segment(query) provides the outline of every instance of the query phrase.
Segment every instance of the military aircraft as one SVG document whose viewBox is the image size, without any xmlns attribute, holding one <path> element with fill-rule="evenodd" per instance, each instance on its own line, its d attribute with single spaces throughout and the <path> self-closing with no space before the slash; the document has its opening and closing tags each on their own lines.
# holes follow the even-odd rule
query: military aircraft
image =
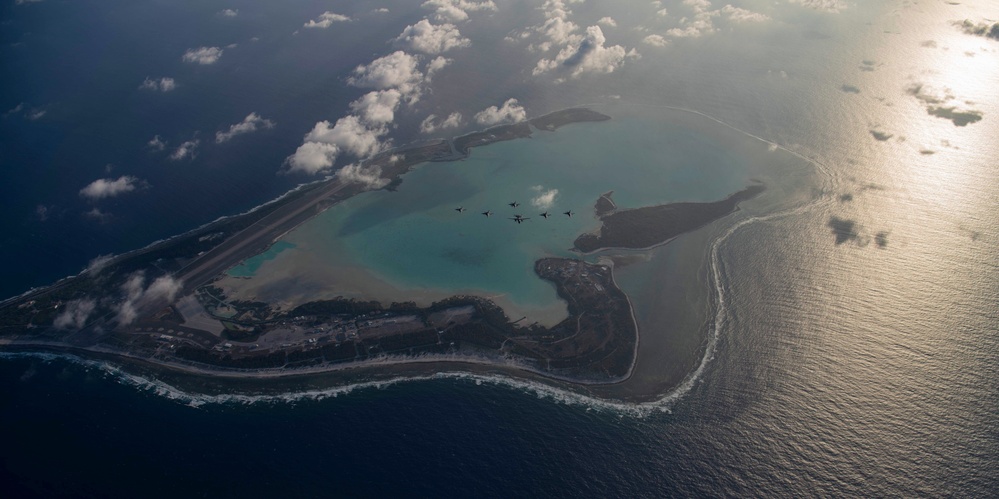
<svg viewBox="0 0 999 499">
<path fill-rule="evenodd" d="M 571 210 L 563 213 L 564 214 L 569 217 L 570 217 L 574 214 Z"/>
<path fill-rule="evenodd" d="M 492 212 L 487 210 L 487 211 L 480 213 L 483 215 L 487 217 L 489 217 L 494 213 Z"/>
<path fill-rule="evenodd" d="M 547 211 L 542 213 L 539 215 L 546 219 L 550 217 L 552 215 Z"/>
<path fill-rule="evenodd" d="M 519 202 L 513 201 L 515 202 L 508 203 L 508 205 L 515 208 L 519 206 L 520 204 Z"/>
<path fill-rule="evenodd" d="M 454 210 L 460 213 L 467 210 L 463 207 L 460 206 L 454 209 Z"/>
<path fill-rule="evenodd" d="M 513 220 L 519 224 L 525 221 L 531 219 L 528 217 L 524 217 L 518 214 L 513 217 L 510 218 L 510 220 Z"/>
</svg>

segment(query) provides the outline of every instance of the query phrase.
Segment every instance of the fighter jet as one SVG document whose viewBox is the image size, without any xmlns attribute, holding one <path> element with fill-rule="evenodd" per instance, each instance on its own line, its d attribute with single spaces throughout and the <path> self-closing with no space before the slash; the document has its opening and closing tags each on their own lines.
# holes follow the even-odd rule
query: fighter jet
<svg viewBox="0 0 999 499">
<path fill-rule="evenodd" d="M 487 211 L 480 213 L 483 215 L 487 217 L 489 217 L 494 213 L 492 212 L 487 210 Z"/>
<path fill-rule="evenodd" d="M 466 209 L 460 206 L 454 209 L 454 210 L 460 213 L 464 211 L 466 211 Z"/>
<path fill-rule="evenodd" d="M 539 215 L 546 219 L 550 217 L 552 215 L 547 211 L 542 213 Z"/>
<path fill-rule="evenodd" d="M 571 210 L 563 213 L 564 214 L 569 217 L 570 217 L 574 214 Z"/>
<path fill-rule="evenodd" d="M 518 224 L 523 223 L 521 222 L 531 219 L 528 217 L 526 218 L 518 214 L 513 217 L 509 219 L 512 220 L 518 223 Z"/>
<path fill-rule="evenodd" d="M 521 203 L 515 201 L 508 204 L 508 205 L 515 208 L 519 206 L 520 204 Z"/>
</svg>

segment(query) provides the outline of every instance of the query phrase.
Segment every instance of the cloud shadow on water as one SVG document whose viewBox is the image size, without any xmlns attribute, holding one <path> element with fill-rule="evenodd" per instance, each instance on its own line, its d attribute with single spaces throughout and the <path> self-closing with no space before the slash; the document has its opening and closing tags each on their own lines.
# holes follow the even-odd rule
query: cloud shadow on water
<svg viewBox="0 0 999 499">
<path fill-rule="evenodd" d="M 827 224 L 836 238 L 835 244 L 838 245 L 851 241 L 856 241 L 859 236 L 858 229 L 856 221 L 852 220 L 842 219 L 833 215 Z"/>
</svg>

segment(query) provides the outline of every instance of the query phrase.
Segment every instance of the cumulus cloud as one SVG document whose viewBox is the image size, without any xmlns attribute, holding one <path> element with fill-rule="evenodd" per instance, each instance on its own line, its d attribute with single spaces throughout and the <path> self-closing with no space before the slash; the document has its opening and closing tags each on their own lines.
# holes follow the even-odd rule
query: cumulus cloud
<svg viewBox="0 0 999 499">
<path fill-rule="evenodd" d="M 497 7 L 492 0 L 479 1 L 463 0 L 427 0 L 422 5 L 422 7 L 433 10 L 436 19 L 440 21 L 449 21 L 454 22 L 465 21 L 469 19 L 468 12 L 483 11 L 496 11 Z"/>
<path fill-rule="evenodd" d="M 141 89 L 146 90 L 166 92 L 174 90 L 177 87 L 174 79 L 169 77 L 165 77 L 158 79 L 152 79 L 147 77 L 139 87 Z"/>
<path fill-rule="evenodd" d="M 599 20 L 598 19 L 598 24 L 600 24 L 609 27 L 617 27 L 617 22 L 611 17 L 604 17 Z"/>
<path fill-rule="evenodd" d="M 210 65 L 216 63 L 223 53 L 223 51 L 220 47 L 201 47 L 194 49 L 190 49 L 186 51 L 182 58 L 184 62 L 201 64 L 202 65 Z"/>
<path fill-rule="evenodd" d="M 96 221 L 100 223 L 108 222 L 111 218 L 111 214 L 103 211 L 98 208 L 99 207 L 95 207 L 90 210 L 82 214 L 88 218 Z"/>
<path fill-rule="evenodd" d="M 510 123 L 516 123 L 526 120 L 526 111 L 515 98 L 509 98 L 501 107 L 491 106 L 476 114 L 474 118 L 477 123 L 484 125 L 492 125 L 505 122 Z"/>
<path fill-rule="evenodd" d="M 350 164 L 337 171 L 336 177 L 345 182 L 350 183 L 358 183 L 370 188 L 376 189 L 383 187 L 389 183 L 388 179 L 381 178 L 381 168 L 375 165 L 367 167 L 363 167 L 357 164 Z"/>
<path fill-rule="evenodd" d="M 200 139 L 194 139 L 184 142 L 173 151 L 170 156 L 170 159 L 176 161 L 187 159 L 193 159 L 196 155 L 196 149 L 200 143 Z"/>
<path fill-rule="evenodd" d="M 116 179 L 112 179 L 108 178 L 95 180 L 79 191 L 81 196 L 93 201 L 113 197 L 136 190 L 143 185 L 141 181 L 135 177 L 131 176 L 122 176 Z"/>
<path fill-rule="evenodd" d="M 586 29 L 585 35 L 576 43 L 572 43 L 561 50 L 554 59 L 541 59 L 534 69 L 533 74 L 537 75 L 553 69 L 563 69 L 569 72 L 570 76 L 575 77 L 587 72 L 610 73 L 622 65 L 626 57 L 638 57 L 637 52 L 633 49 L 629 52 L 619 45 L 609 46 L 604 45 L 606 40 L 599 26 L 591 26 Z"/>
<path fill-rule="evenodd" d="M 736 22 L 759 22 L 768 20 L 771 18 L 766 15 L 730 5 L 726 5 L 719 11 L 729 19 Z"/>
<path fill-rule="evenodd" d="M 836 13 L 846 8 L 846 4 L 840 0 L 789 0 L 793 3 L 817 10 L 823 11 L 831 13 Z"/>
<path fill-rule="evenodd" d="M 661 47 L 666 46 L 669 42 L 667 39 L 660 35 L 656 34 L 646 36 L 643 40 L 643 43 L 654 46 Z"/>
<path fill-rule="evenodd" d="M 147 147 L 155 151 L 163 151 L 167 144 L 163 141 L 159 135 L 155 135 L 154 137 L 147 142 Z"/>
<path fill-rule="evenodd" d="M 236 136 L 254 132 L 261 129 L 269 129 L 274 128 L 275 124 L 273 121 L 263 118 L 253 111 L 239 123 L 231 125 L 227 131 L 220 131 L 216 133 L 216 143 L 222 143 L 228 141 Z"/>
<path fill-rule="evenodd" d="M 236 17 L 238 14 L 238 9 L 231 9 L 227 8 L 219 12 L 218 14 L 223 17 Z"/>
<path fill-rule="evenodd" d="M 434 74 L 441 70 L 450 64 L 453 60 L 442 56 L 438 56 L 427 63 L 426 70 L 426 77 L 425 81 L 429 82 Z"/>
<path fill-rule="evenodd" d="M 328 171 L 334 164 L 339 151 L 336 145 L 316 142 L 306 142 L 297 148 L 295 153 L 286 159 L 286 168 L 288 173 L 300 172 L 312 175 Z"/>
<path fill-rule="evenodd" d="M 548 38 L 548 42 L 542 44 L 537 47 L 543 51 L 549 50 L 553 44 L 558 45 L 564 45 L 577 42 L 580 35 L 573 34 L 578 30 L 578 25 L 568 20 L 571 11 L 566 6 L 564 0 L 546 0 L 541 8 L 545 13 L 545 22 L 534 29 Z"/>
<path fill-rule="evenodd" d="M 92 275 L 97 274 L 102 270 L 113 260 L 113 256 L 109 254 L 104 255 L 100 255 L 91 260 L 90 261 L 85 269 L 85 272 Z"/>
<path fill-rule="evenodd" d="M 67 302 L 64 306 L 63 310 L 55 319 L 53 323 L 54 328 L 65 330 L 68 329 L 81 329 L 87 324 L 85 323 L 96 307 L 96 301 L 91 299 L 80 299 Z"/>
<path fill-rule="evenodd" d="M 171 302 L 182 288 L 182 283 L 171 276 L 165 275 L 154 280 L 149 286 L 145 288 L 145 274 L 141 271 L 132 274 L 121 288 L 123 299 L 116 308 L 116 320 L 121 325 L 131 324 L 138 317 L 139 307 L 160 300 Z"/>
<path fill-rule="evenodd" d="M 550 209 L 554 204 L 556 198 L 559 192 L 558 189 L 546 189 L 540 185 L 532 186 L 532 190 L 539 193 L 531 199 L 531 203 L 535 208 L 545 210 Z"/>
<path fill-rule="evenodd" d="M 692 11 L 692 17 L 683 17 L 680 22 L 680 26 L 669 30 L 665 33 L 669 36 L 676 38 L 692 38 L 701 36 L 714 31 L 714 27 L 712 19 L 720 15 L 720 10 L 711 10 L 711 4 L 706 0 L 684 0 L 683 4 Z"/>
<path fill-rule="evenodd" d="M 431 24 L 426 18 L 415 24 L 407 26 L 395 40 L 395 45 L 428 54 L 439 54 L 452 49 L 469 47 L 471 43 L 470 39 L 463 37 L 455 25 L 448 23 L 437 25 Z"/>
<path fill-rule="evenodd" d="M 326 11 L 317 18 L 304 23 L 304 28 L 312 28 L 325 29 L 330 27 L 335 22 L 346 22 L 351 21 L 350 17 L 343 15 L 334 13 L 330 11 Z"/>
<path fill-rule="evenodd" d="M 348 83 L 354 86 L 381 89 L 396 88 L 412 102 L 418 99 L 420 85 L 423 80 L 423 75 L 417 68 L 419 58 L 401 51 L 397 51 L 391 54 L 377 59 L 366 65 L 360 65 L 354 71 L 354 75 L 348 78 Z"/>
<path fill-rule="evenodd" d="M 379 138 L 388 132 L 384 127 L 369 128 L 364 125 L 358 116 L 348 115 L 338 120 L 332 127 L 328 121 L 319 122 L 305 137 L 305 142 L 315 142 L 335 145 L 341 151 L 345 151 L 359 157 L 367 157 L 381 151 L 383 146 Z"/>
<path fill-rule="evenodd" d="M 461 125 L 462 120 L 462 116 L 459 112 L 454 112 L 442 120 L 438 121 L 438 117 L 434 114 L 430 114 L 421 122 L 420 127 L 421 133 L 428 134 L 434 133 L 440 130 L 457 127 Z"/>
<path fill-rule="evenodd" d="M 401 92 L 395 89 L 389 89 L 385 90 L 372 91 L 351 103 L 350 106 L 353 111 L 359 114 L 360 118 L 366 123 L 378 125 L 391 123 L 394 119 L 394 114 L 400 103 L 402 96 Z"/>
</svg>

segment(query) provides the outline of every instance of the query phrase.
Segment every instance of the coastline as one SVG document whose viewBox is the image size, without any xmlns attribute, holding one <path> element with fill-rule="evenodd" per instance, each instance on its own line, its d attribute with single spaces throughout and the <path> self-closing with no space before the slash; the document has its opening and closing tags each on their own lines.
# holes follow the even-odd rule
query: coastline
<svg viewBox="0 0 999 499">
<path fill-rule="evenodd" d="M 530 366 L 518 365 L 511 367 L 509 359 L 498 357 L 428 354 L 417 357 L 391 355 L 374 359 L 367 359 L 331 368 L 327 366 L 315 369 L 301 369 L 273 371 L 263 377 L 253 374 L 247 376 L 245 372 L 235 377 L 223 375 L 222 378 L 243 379 L 297 379 L 322 375 L 328 373 L 355 372 L 363 372 L 367 375 L 378 376 L 377 370 L 393 365 L 392 372 L 415 370 L 413 375 L 421 375 L 439 369 L 446 369 L 450 366 L 472 365 L 487 369 L 491 366 L 502 370 L 508 375 L 518 379 L 523 376 L 536 381 L 545 381 L 555 384 L 570 383 L 579 388 L 587 386 L 594 387 L 598 386 L 609 387 L 622 383 L 630 379 L 635 372 L 640 339 L 633 305 L 630 298 L 625 294 L 628 301 L 629 311 L 632 321 L 636 323 L 634 344 L 631 348 L 631 359 L 624 375 L 593 382 L 589 380 L 564 376 L 535 369 Z M 443 155 L 438 159 L 430 160 L 453 161 L 466 157 L 468 155 L 454 156 L 451 143 L 447 140 L 434 143 L 439 146 L 445 144 L 449 146 L 448 156 Z M 206 367 L 200 375 L 210 378 L 216 373 L 232 372 L 222 368 Z M 307 184 L 305 186 L 328 185 L 336 182 L 336 178 L 327 179 Z M 392 174 L 397 178 L 408 170 L 413 165 L 405 165 Z M 680 386 L 687 377 L 673 379 L 669 382 L 670 386 Z M 170 363 L 151 362 L 150 365 L 159 366 L 164 369 L 172 370 Z M 398 149 L 381 154 L 379 158 L 386 159 L 391 154 L 397 154 L 401 151 Z M 635 400 L 653 400 L 655 393 L 648 396 L 634 396 Z M 674 238 L 655 243 L 650 248 L 664 245 Z M 266 205 L 276 204 L 289 194 L 267 203 Z M 115 355 L 117 354 L 105 352 L 96 355 Z M 600 389 L 604 396 L 615 397 Z M 192 236 L 202 234 L 196 228 Z M 79 348 L 75 345 L 67 345 L 63 348 Z M 173 236 L 169 242 L 181 237 Z M 249 213 L 257 212 L 259 207 Z M 626 396 L 631 400 L 633 394 Z M 664 393 L 658 390 L 657 394 Z"/>
</svg>

